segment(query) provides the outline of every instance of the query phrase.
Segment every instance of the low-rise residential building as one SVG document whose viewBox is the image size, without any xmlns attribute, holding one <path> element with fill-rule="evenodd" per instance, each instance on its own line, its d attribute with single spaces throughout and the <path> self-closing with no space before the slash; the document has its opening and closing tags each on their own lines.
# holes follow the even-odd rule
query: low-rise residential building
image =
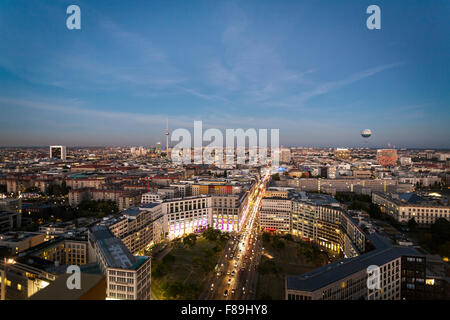
<svg viewBox="0 0 450 320">
<path fill-rule="evenodd" d="M 39 226 L 39 232 L 42 233 L 46 234 L 46 241 L 52 239 L 56 236 L 58 236 L 75 229 L 75 225 L 71 222 L 57 222 L 55 223 L 51 223 Z"/>
<path fill-rule="evenodd" d="M 75 206 L 79 205 L 82 201 L 86 200 L 105 201 L 112 201 L 116 203 L 120 211 L 124 210 L 130 207 L 137 205 L 141 202 L 141 197 L 142 193 L 138 191 L 131 191 L 111 189 L 99 189 L 83 188 L 85 189 L 70 190 L 68 194 L 68 201 L 70 206 Z"/>
<path fill-rule="evenodd" d="M 0 234 L 0 246 L 8 247 L 13 255 L 16 255 L 22 252 L 38 245 L 45 241 L 45 234 L 41 233 L 31 232 L 15 232 L 12 231 Z"/>
<path fill-rule="evenodd" d="M 148 192 L 143 194 L 142 193 L 141 202 L 143 204 L 151 203 L 155 202 L 160 201 L 166 198 L 166 195 L 161 193 L 153 192 Z"/>
</svg>

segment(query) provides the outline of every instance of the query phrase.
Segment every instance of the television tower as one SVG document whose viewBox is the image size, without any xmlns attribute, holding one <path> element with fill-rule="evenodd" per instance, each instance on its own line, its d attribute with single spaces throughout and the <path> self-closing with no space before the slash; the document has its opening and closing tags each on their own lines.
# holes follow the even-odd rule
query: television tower
<svg viewBox="0 0 450 320">
<path fill-rule="evenodd" d="M 168 118 L 166 118 L 166 133 L 165 131 L 166 139 L 166 156 L 169 156 L 169 137 L 168 122 Z"/>
</svg>

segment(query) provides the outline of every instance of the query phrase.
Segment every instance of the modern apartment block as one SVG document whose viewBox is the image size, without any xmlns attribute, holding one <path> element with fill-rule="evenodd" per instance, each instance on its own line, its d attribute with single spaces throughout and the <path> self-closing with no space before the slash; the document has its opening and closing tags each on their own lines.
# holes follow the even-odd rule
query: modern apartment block
<svg viewBox="0 0 450 320">
<path fill-rule="evenodd" d="M 290 233 L 292 226 L 291 224 L 292 200 L 287 198 L 275 197 L 264 197 L 262 201 L 259 219 L 261 227 L 268 231 L 275 231 L 283 233 Z"/>
<path fill-rule="evenodd" d="M 64 265 L 75 265 L 79 266 L 84 265 L 89 263 L 88 248 L 87 241 L 84 239 L 70 239 L 60 238 L 51 242 L 46 246 L 33 252 L 33 256 L 39 257 L 39 258 L 53 262 L 57 262 L 57 264 Z"/>
<path fill-rule="evenodd" d="M 71 187 L 71 190 L 76 190 L 86 188 L 91 188 L 98 189 L 100 188 L 110 180 L 105 176 L 97 175 L 76 174 L 72 174 L 65 179 L 67 187 Z"/>
<path fill-rule="evenodd" d="M 442 218 L 446 219 L 450 221 L 450 206 L 446 205 L 443 205 L 433 201 L 428 201 L 413 193 L 403 194 L 387 194 L 375 192 L 372 195 L 372 202 L 380 206 L 382 211 L 391 216 L 401 223 L 407 223 L 410 219 L 415 218 L 416 223 L 425 225 L 428 224 L 433 224 L 437 219 Z"/>
<path fill-rule="evenodd" d="M 133 256 L 126 246 L 122 242 L 119 238 L 115 237 L 111 231 L 105 226 L 98 225 L 89 229 L 89 254 L 94 256 L 102 271 L 106 275 L 107 295 L 107 299 L 136 300 L 150 300 L 151 273 L 151 261 L 150 257 L 144 256 Z"/>
<path fill-rule="evenodd" d="M 219 195 L 223 195 L 238 194 L 242 192 L 243 188 L 242 186 L 238 185 L 227 184 L 226 181 L 200 181 L 191 185 L 192 191 L 193 196 L 213 194 Z"/>
<path fill-rule="evenodd" d="M 215 194 L 211 196 L 212 213 L 211 221 L 211 225 L 213 228 L 227 232 L 235 232 L 240 231 L 243 223 L 244 217 L 244 211 L 247 206 L 248 198 L 248 192 L 242 192 L 238 194 L 233 194 L 221 195 Z"/>
<path fill-rule="evenodd" d="M 196 196 L 167 200 L 162 203 L 162 211 L 164 222 L 164 230 L 170 239 L 171 239 L 190 233 L 198 231 L 211 226 L 212 220 L 212 197 L 204 195 L 205 196 Z"/>
<path fill-rule="evenodd" d="M 57 222 L 55 223 L 51 223 L 39 226 L 39 232 L 46 234 L 46 241 L 54 238 L 65 233 L 75 229 L 75 225 L 71 222 Z"/>
<path fill-rule="evenodd" d="M 376 191 L 383 192 L 387 192 L 389 188 L 395 187 L 399 185 L 399 181 L 394 179 L 366 179 L 348 178 L 344 179 L 342 178 L 334 179 L 312 178 L 295 178 L 282 181 L 274 181 L 273 184 L 277 186 L 296 188 L 297 191 L 310 192 L 320 192 L 325 190 L 323 189 L 332 189 L 336 192 L 356 192 L 358 187 L 357 186 L 366 188 L 373 192 Z"/>
</svg>

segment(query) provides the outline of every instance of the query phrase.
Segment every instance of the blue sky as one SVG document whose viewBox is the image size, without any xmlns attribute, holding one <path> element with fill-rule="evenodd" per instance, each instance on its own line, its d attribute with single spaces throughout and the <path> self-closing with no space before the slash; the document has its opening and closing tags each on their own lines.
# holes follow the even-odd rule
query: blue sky
<svg viewBox="0 0 450 320">
<path fill-rule="evenodd" d="M 360 130 L 370 128 L 374 133 L 368 146 L 381 146 L 450 148 L 450 1 L 313 1 L 251 0 L 245 1 L 159 1 L 137 0 L 128 2 L 115 0 L 77 1 L 39 0 L 1 0 L 0 7 L 0 146 L 61 144 L 68 145 L 150 145 L 164 140 L 165 118 L 169 118 L 169 128 L 192 128 L 194 120 L 202 120 L 204 127 L 227 128 L 280 128 L 280 143 L 287 145 L 314 146 L 363 146 Z M 365 9 L 373 3 L 381 7 L 381 30 L 367 30 Z M 66 9 L 71 3 L 81 7 L 81 30 L 67 30 L 66 25 Z"/>
</svg>

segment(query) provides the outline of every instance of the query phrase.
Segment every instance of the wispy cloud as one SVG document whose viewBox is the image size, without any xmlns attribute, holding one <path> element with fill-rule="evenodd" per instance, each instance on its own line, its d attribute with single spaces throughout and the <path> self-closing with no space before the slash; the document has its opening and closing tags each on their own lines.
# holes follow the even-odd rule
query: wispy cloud
<svg viewBox="0 0 450 320">
<path fill-rule="evenodd" d="M 301 108 L 302 110 L 306 110 L 309 108 L 315 109 L 307 104 L 308 101 L 316 97 L 321 96 L 344 87 L 363 80 L 370 77 L 387 70 L 405 65 L 407 62 L 399 62 L 397 63 L 387 64 L 363 70 L 352 74 L 347 77 L 334 81 L 319 82 L 311 86 L 311 88 L 306 90 L 304 89 L 299 93 L 286 96 L 278 100 L 271 100 L 261 105 L 267 107 Z M 326 108 L 332 107 L 331 105 Z"/>
</svg>

